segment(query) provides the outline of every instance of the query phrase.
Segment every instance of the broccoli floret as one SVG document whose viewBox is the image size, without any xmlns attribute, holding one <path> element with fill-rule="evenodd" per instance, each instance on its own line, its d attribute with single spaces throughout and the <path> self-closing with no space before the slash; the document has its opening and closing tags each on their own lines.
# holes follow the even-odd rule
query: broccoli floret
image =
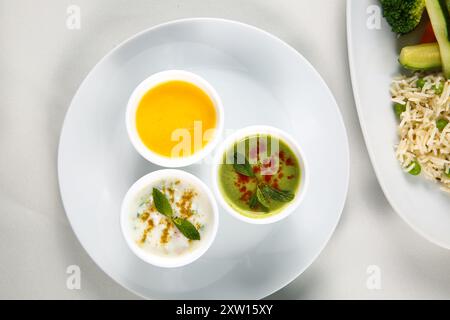
<svg viewBox="0 0 450 320">
<path fill-rule="evenodd" d="M 420 21 L 425 7 L 425 0 L 380 0 L 383 10 L 383 15 L 391 27 L 393 32 L 400 34 L 405 34 L 410 32 L 416 28 Z"/>
</svg>

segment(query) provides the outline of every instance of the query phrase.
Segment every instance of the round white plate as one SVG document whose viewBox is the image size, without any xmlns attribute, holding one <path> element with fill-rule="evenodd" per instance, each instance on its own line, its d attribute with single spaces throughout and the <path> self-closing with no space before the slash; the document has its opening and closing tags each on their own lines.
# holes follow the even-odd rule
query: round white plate
<svg viewBox="0 0 450 320">
<path fill-rule="evenodd" d="M 439 185 L 420 177 L 412 176 L 403 172 L 394 154 L 394 146 L 398 143 L 397 128 L 398 124 L 393 112 L 389 89 L 393 77 L 401 73 L 398 61 L 399 45 L 396 35 L 392 33 L 390 27 L 382 16 L 379 0 L 347 0 L 347 31 L 348 47 L 353 90 L 361 126 L 372 163 L 380 184 L 387 198 L 394 209 L 413 229 L 430 241 L 450 250 L 450 196 L 439 189 Z M 373 21 L 378 18 L 381 22 L 380 28 L 376 28 Z"/>
<path fill-rule="evenodd" d="M 266 296 L 283 287 L 303 272 L 321 252 L 335 229 L 345 202 L 349 177 L 349 156 L 347 136 L 341 116 L 333 96 L 320 76 L 301 55 L 279 39 L 254 27 L 231 21 L 201 18 L 175 21 L 146 30 L 120 45 L 99 62 L 84 81 L 75 96 L 66 117 L 61 136 L 58 161 L 59 181 L 64 206 L 73 229 L 83 246 L 92 258 L 106 273 L 123 286 L 146 298 L 161 298 L 185 299 L 210 298 L 258 299 Z M 183 69 L 199 74 L 212 84 L 223 99 L 225 114 L 225 131 L 251 125 L 263 124 L 278 127 L 290 133 L 302 147 L 309 163 L 310 185 L 301 207 L 287 219 L 271 225 L 250 225 L 237 220 L 224 211 L 220 210 L 220 227 L 215 242 L 206 254 L 188 266 L 169 270 L 151 266 L 138 259 L 128 248 L 120 232 L 119 214 L 122 198 L 132 183 L 142 176 L 158 168 L 141 158 L 128 140 L 124 120 L 127 101 L 134 88 L 149 75 L 166 69 Z M 210 165 L 199 164 L 184 168 L 210 185 Z"/>
</svg>

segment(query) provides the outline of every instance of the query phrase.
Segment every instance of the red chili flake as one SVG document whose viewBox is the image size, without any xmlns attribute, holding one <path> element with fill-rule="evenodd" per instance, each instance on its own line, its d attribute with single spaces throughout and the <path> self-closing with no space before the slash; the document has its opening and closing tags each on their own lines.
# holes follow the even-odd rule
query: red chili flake
<svg viewBox="0 0 450 320">
<path fill-rule="evenodd" d="M 266 182 L 270 182 L 270 181 L 272 177 L 272 175 L 265 175 L 263 176 L 265 181 Z"/>
<path fill-rule="evenodd" d="M 276 178 L 272 184 L 272 187 L 276 189 L 279 189 L 278 179 L 277 181 Z"/>
<path fill-rule="evenodd" d="M 294 178 L 294 174 L 290 174 L 292 175 L 287 176 L 287 179 L 292 180 L 290 179 Z"/>
<path fill-rule="evenodd" d="M 248 191 L 244 193 L 240 198 L 240 200 L 244 201 L 246 201 L 244 202 L 249 201 L 250 197 L 252 196 L 252 192 L 250 191 Z"/>
<path fill-rule="evenodd" d="M 294 164 L 294 162 L 292 158 L 288 158 L 286 161 L 286 165 L 289 166 L 293 166 Z"/>
<path fill-rule="evenodd" d="M 280 151 L 279 154 L 279 159 L 282 161 L 286 160 L 285 159 L 285 152 L 284 151 Z"/>
<path fill-rule="evenodd" d="M 278 175 L 282 175 L 283 176 L 284 175 L 282 170 L 281 166 L 279 166 L 277 172 Z"/>
<path fill-rule="evenodd" d="M 278 178 L 281 178 L 279 179 L 283 178 L 284 174 L 280 171 L 279 171 L 278 176 Z"/>
<path fill-rule="evenodd" d="M 239 189 L 239 190 L 241 193 L 245 193 L 247 190 L 248 189 L 244 186 Z"/>
<path fill-rule="evenodd" d="M 250 177 L 243 175 L 238 173 L 237 176 L 238 174 L 237 182 L 240 183 L 244 183 L 244 184 L 249 182 L 250 181 Z"/>
<path fill-rule="evenodd" d="M 255 174 L 260 172 L 261 170 L 262 169 L 258 166 L 254 166 L 256 167 L 253 167 L 253 171 Z"/>
<path fill-rule="evenodd" d="M 270 159 L 264 159 L 263 162 L 263 167 L 266 168 L 270 168 L 272 165 L 272 160 Z"/>
</svg>

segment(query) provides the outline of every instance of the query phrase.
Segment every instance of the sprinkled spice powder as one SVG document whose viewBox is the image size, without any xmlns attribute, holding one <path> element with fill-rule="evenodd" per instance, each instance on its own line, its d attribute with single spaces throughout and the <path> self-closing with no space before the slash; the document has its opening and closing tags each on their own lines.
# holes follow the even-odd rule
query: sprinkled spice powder
<svg viewBox="0 0 450 320">
<path fill-rule="evenodd" d="M 140 242 L 141 244 L 145 242 L 147 238 L 148 233 L 153 229 L 154 225 L 154 223 L 152 219 L 148 219 L 147 222 L 148 226 L 145 229 L 142 235 Z M 141 216 L 141 220 L 144 221 L 142 218 L 142 216 Z M 147 215 L 147 219 L 149 216 L 150 215 Z"/>
<path fill-rule="evenodd" d="M 180 216 L 184 218 L 188 218 L 193 215 L 192 208 L 192 202 L 193 198 L 197 195 L 194 190 L 187 190 L 185 191 L 184 191 L 181 197 L 180 201 L 177 202 L 176 205 L 179 209 L 180 213 Z"/>
<path fill-rule="evenodd" d="M 162 234 L 160 238 L 160 243 L 162 244 L 166 244 L 168 243 L 170 239 L 170 235 L 169 232 L 173 225 L 168 219 L 164 219 L 163 221 L 162 219 L 162 224 L 165 225 L 164 230 L 163 228 Z"/>
<path fill-rule="evenodd" d="M 180 231 L 183 226 L 179 227 L 174 224 L 173 219 L 181 219 L 188 222 L 200 235 L 200 239 L 210 222 L 212 209 L 206 195 L 199 194 L 194 186 L 178 179 L 166 179 L 156 184 L 155 186 L 167 200 L 172 210 L 172 216 L 167 216 L 156 209 L 155 202 L 151 191 L 143 193 L 141 199 L 137 200 L 138 206 L 137 213 L 130 215 L 133 236 L 137 244 L 144 250 L 163 255 L 178 255 L 196 248 L 199 241 L 195 240 L 189 239 Z"/>
<path fill-rule="evenodd" d="M 256 136 L 250 136 L 238 142 L 227 151 L 219 168 L 219 183 L 220 189 L 226 201 L 241 214 L 252 217 L 266 217 L 279 212 L 295 195 L 299 186 L 301 173 L 299 163 L 295 154 L 285 142 L 275 137 L 267 135 L 260 135 Z M 237 157 L 237 151 L 245 150 L 245 164 L 235 160 L 242 159 L 242 153 Z M 258 201 L 256 196 L 258 187 L 261 191 L 260 195 L 267 196 L 266 202 L 263 198 Z M 262 205 L 261 200 L 266 206 Z"/>
</svg>

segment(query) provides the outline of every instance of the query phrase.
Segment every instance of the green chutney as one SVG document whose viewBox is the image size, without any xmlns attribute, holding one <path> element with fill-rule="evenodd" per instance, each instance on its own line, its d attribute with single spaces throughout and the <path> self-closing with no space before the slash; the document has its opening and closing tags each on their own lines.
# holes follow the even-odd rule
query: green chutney
<svg viewBox="0 0 450 320">
<path fill-rule="evenodd" d="M 248 136 L 237 142 L 223 155 L 222 162 L 219 167 L 218 178 L 219 188 L 226 202 L 235 210 L 245 216 L 252 218 L 265 218 L 281 212 L 297 194 L 299 187 L 301 175 L 301 171 L 298 158 L 290 147 L 279 138 L 266 134 Z M 258 188 L 263 191 L 268 190 L 272 192 L 258 192 Z M 280 198 L 275 196 L 280 194 L 285 195 Z M 237 163 L 240 167 L 236 168 Z"/>
</svg>

